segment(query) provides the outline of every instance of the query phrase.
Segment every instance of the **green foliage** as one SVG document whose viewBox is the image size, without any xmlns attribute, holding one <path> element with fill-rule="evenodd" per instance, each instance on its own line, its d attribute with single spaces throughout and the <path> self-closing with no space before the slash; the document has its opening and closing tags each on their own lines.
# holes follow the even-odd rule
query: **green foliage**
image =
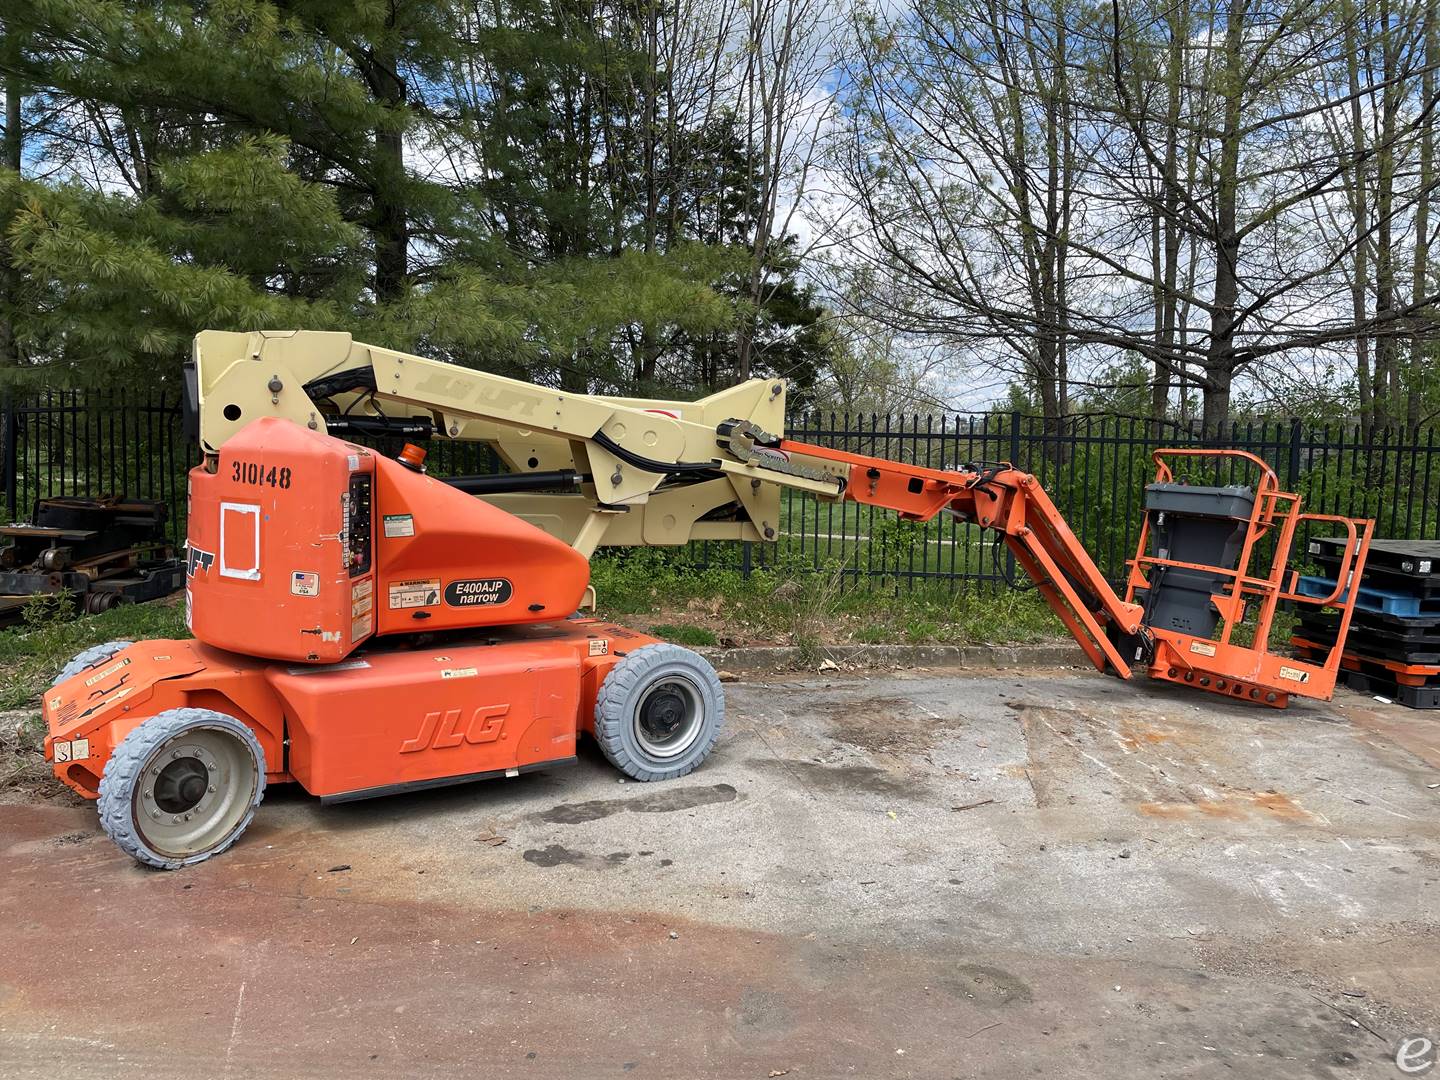
<svg viewBox="0 0 1440 1080">
<path fill-rule="evenodd" d="M 825 645 L 841 643 L 969 643 L 1014 644 L 1064 637 L 1063 628 L 1036 592 L 1026 589 L 965 587 L 955 592 L 946 582 L 896 590 L 882 582 L 873 589 L 844 573 L 845 565 L 834 561 L 817 570 L 794 564 L 755 570 L 748 577 L 734 569 L 696 569 L 685 564 L 683 551 L 640 549 L 625 551 L 604 551 L 591 562 L 600 614 L 633 623 L 664 637 L 686 625 L 675 614 L 703 611 L 710 625 L 723 625 L 722 634 L 747 643 L 797 645 L 806 656 L 817 658 Z"/>
<path fill-rule="evenodd" d="M 141 5 L 95 0 L 14 0 L 0 35 L 0 72 L 28 91 L 23 106 L 35 118 L 23 149 L 24 177 L 0 170 L 0 331 L 0 377 L 86 384 L 153 382 L 171 377 L 198 329 L 313 328 L 347 330 L 364 340 L 579 390 L 688 393 L 733 382 L 735 333 L 750 312 L 745 292 L 758 197 L 746 127 L 729 116 L 686 124 L 656 112 L 666 76 L 648 53 L 646 12 L 622 4 L 579 9 L 569 0 L 508 0 L 484 9 L 447 0 L 398 0 L 394 3 L 163 0 Z M 757 371 L 780 370 L 806 384 L 829 353 L 818 307 L 783 239 L 765 267 L 773 285 L 759 318 Z"/>
<path fill-rule="evenodd" d="M 656 624 L 649 627 L 649 632 L 676 644 L 695 647 L 715 646 L 718 642 L 718 637 L 714 632 L 706 628 L 686 625 Z"/>
<path fill-rule="evenodd" d="M 183 605 L 165 602 L 119 606 L 99 615 L 75 617 L 67 598 L 35 597 L 26 606 L 23 625 L 0 632 L 0 665 L 7 677 L 0 691 L 0 709 L 17 709 L 37 706 L 39 695 L 69 659 L 86 648 L 112 640 L 136 640 L 154 638 L 189 638 L 185 625 Z"/>
<path fill-rule="evenodd" d="M 255 235 L 271 231 L 260 223 L 306 218 L 310 248 L 292 243 L 284 265 L 303 275 L 315 260 L 334 262 L 347 250 L 358 247 L 358 234 L 339 219 L 325 191 L 296 184 L 278 159 L 279 147 L 251 145 L 217 157 L 202 155 L 163 175 L 162 190 L 167 195 L 172 175 L 207 221 L 184 220 L 161 210 L 163 196 L 147 199 L 93 192 L 73 183 L 54 187 L 19 180 L 15 173 L 0 170 L 0 205 L 13 206 L 7 236 L 16 266 L 24 273 L 25 312 L 14 320 L 23 352 L 62 361 L 60 372 L 51 364 L 42 373 L 48 386 L 66 379 L 120 382 L 153 372 L 156 358 L 166 361 L 185 355 L 196 327 L 255 329 L 268 326 L 332 327 L 341 322 L 343 281 L 337 281 L 332 294 L 306 298 L 276 293 L 255 282 L 264 270 L 244 267 Z M 207 207 L 198 176 L 204 171 L 223 186 L 215 205 Z M 238 183 L 256 194 L 253 207 L 233 192 Z M 348 284 L 352 290 L 362 279 L 352 270 Z M 241 208 L 225 209 L 227 197 Z"/>
</svg>

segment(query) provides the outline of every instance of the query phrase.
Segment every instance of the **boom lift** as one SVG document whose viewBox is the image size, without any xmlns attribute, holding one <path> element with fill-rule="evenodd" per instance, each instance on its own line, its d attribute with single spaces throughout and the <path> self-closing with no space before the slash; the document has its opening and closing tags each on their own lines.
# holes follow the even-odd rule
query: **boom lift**
<svg viewBox="0 0 1440 1080">
<path fill-rule="evenodd" d="M 592 396 L 547 388 L 354 342 L 344 333 L 198 334 L 187 379 L 204 462 L 190 472 L 186 618 L 195 640 L 116 642 L 79 654 L 45 695 L 46 753 L 59 779 L 98 804 L 103 827 L 121 848 L 145 864 L 174 869 L 224 851 L 248 825 L 268 783 L 294 781 L 326 803 L 520 773 L 574 761 L 578 736 L 591 735 L 614 766 L 639 781 L 681 777 L 706 758 L 723 723 L 723 692 L 711 666 L 695 653 L 619 625 L 575 615 L 588 590 L 588 558 L 599 545 L 681 544 L 696 538 L 771 540 L 778 534 L 781 488 L 888 509 L 917 522 L 945 513 L 996 532 L 1097 668 L 1127 679 L 1142 666 L 1152 677 L 1281 708 L 1292 694 L 1329 699 L 1355 599 L 1342 585 L 1362 573 L 1372 523 L 1305 513 L 1262 460 L 1234 451 L 1162 450 L 1123 599 L 1109 584 L 1034 477 L 1005 463 L 933 469 L 784 439 L 784 382 L 756 379 L 692 403 Z M 501 476 L 431 477 L 414 442 L 393 459 L 343 438 L 347 433 L 482 441 L 510 470 Z M 1265 645 L 1280 600 L 1339 607 L 1342 628 L 1324 664 L 1276 657 Z M 1310 520 L 1341 526 L 1347 537 L 1337 596 L 1297 596 L 1287 559 L 1299 525 Z M 1250 486 L 1210 487 L 1176 482 L 1176 464 L 1202 454 L 1253 470 Z M 1248 605 L 1257 606 L 1252 640 L 1239 640 Z"/>
</svg>

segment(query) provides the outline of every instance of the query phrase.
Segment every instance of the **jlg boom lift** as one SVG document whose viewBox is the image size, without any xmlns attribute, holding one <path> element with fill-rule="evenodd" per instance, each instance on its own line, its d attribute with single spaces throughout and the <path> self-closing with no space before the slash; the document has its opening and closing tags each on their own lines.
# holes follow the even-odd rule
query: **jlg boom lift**
<svg viewBox="0 0 1440 1080">
<path fill-rule="evenodd" d="M 112 643 L 78 655 L 45 696 L 46 752 L 60 780 L 98 803 L 103 828 L 141 863 L 173 869 L 226 849 L 251 821 L 267 783 L 295 782 L 323 801 L 349 800 L 571 763 L 579 736 L 592 736 L 615 767 L 637 780 L 671 779 L 692 771 L 711 751 L 723 719 L 723 691 L 709 663 L 693 652 L 608 622 L 573 617 L 588 591 L 589 557 L 599 545 L 675 545 L 699 538 L 771 541 L 780 529 L 780 488 L 889 509 L 918 522 L 945 512 L 997 534 L 1096 666 L 1126 680 L 1142 666 L 1151 677 L 1280 708 L 1293 696 L 1330 697 L 1355 599 L 1342 588 L 1363 571 L 1372 523 L 1305 513 L 1260 459 L 1234 451 L 1162 450 L 1123 599 L 1108 583 L 1034 477 L 1004 463 L 933 469 L 783 439 L 784 383 L 757 379 L 691 403 L 577 395 L 353 342 L 347 333 L 202 333 L 196 337 L 189 390 L 205 460 L 190 473 L 186 617 L 195 639 Z M 349 432 L 482 441 L 494 448 L 507 473 L 442 479 L 426 475 L 419 445 L 392 459 L 344 439 Z M 1348 543 L 1335 597 L 1297 596 L 1287 562 L 1297 526 L 1311 520 L 1343 527 Z M 1323 664 L 1282 658 L 1265 647 L 1279 601 L 1338 606 L 1342 629 Z M 1225 456 L 1253 473 L 1249 486 L 1213 487 L 1178 484 L 1173 470 L 1196 455 Z"/>
</svg>

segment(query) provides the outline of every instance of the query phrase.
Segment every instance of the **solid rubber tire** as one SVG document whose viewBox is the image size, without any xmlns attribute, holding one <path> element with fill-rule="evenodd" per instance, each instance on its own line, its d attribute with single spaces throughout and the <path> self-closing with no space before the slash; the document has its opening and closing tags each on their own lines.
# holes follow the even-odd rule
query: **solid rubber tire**
<svg viewBox="0 0 1440 1080">
<path fill-rule="evenodd" d="M 82 672 L 100 664 L 132 645 L 132 641 L 112 641 L 91 647 L 75 655 L 61 670 L 51 684 L 52 688 Z"/>
<path fill-rule="evenodd" d="M 148 718 L 126 735 L 105 765 L 100 783 L 98 810 L 102 828 L 121 849 L 143 864 L 160 869 L 176 869 L 201 862 L 228 849 L 248 827 L 263 797 L 265 788 L 265 762 L 263 750 L 251 729 L 236 718 L 213 710 L 198 708 L 181 708 L 162 712 Z M 258 775 L 256 789 L 244 814 L 225 839 L 207 850 L 184 858 L 169 857 L 154 850 L 144 841 L 135 826 L 133 811 L 133 796 L 146 762 L 156 747 L 194 727 L 220 728 L 239 738 L 252 754 Z"/>
<path fill-rule="evenodd" d="M 667 643 L 643 646 L 622 658 L 607 675 L 598 694 L 595 709 L 595 734 L 605 757 L 625 775 L 640 781 L 666 780 L 686 775 L 700 765 L 712 750 L 724 721 L 724 692 L 714 669 L 705 659 L 687 648 Z M 686 751 L 675 759 L 659 759 L 647 754 L 639 744 L 633 731 L 635 711 L 647 688 L 656 681 L 670 675 L 684 675 L 695 687 L 704 702 L 705 713 L 702 730 Z"/>
</svg>

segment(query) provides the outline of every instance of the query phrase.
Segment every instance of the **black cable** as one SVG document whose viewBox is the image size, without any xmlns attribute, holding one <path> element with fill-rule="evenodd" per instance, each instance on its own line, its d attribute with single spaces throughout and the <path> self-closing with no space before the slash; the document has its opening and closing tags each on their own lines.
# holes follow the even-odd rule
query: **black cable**
<svg viewBox="0 0 1440 1080">
<path fill-rule="evenodd" d="M 602 431 L 598 431 L 591 437 L 594 442 L 621 461 L 645 472 L 658 473 L 667 475 L 709 472 L 716 470 L 718 464 L 716 460 L 701 462 L 664 462 L 645 457 L 623 447 Z"/>
</svg>

